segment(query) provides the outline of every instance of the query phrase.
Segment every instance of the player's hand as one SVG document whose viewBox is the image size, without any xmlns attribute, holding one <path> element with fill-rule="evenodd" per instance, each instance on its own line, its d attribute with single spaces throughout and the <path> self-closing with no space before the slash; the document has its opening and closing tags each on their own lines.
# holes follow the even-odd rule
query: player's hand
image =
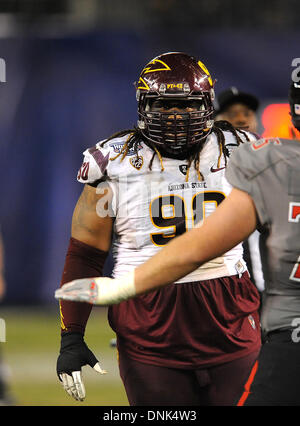
<svg viewBox="0 0 300 426">
<path fill-rule="evenodd" d="M 89 365 L 97 372 L 101 374 L 106 374 L 106 371 L 102 369 L 96 357 L 84 342 L 83 335 L 79 333 L 67 333 L 62 336 L 60 352 L 57 362 L 57 374 L 66 392 L 76 400 L 83 401 L 86 395 L 85 387 L 82 378 L 81 366 Z"/>
<path fill-rule="evenodd" d="M 106 281 L 112 281 L 112 279 L 103 277 L 96 278 L 87 278 L 77 279 L 65 284 L 61 287 L 55 291 L 55 298 L 69 301 L 73 301 L 84 302 L 92 304 L 98 304 L 99 285 L 101 285 L 101 281 L 105 286 Z"/>
<path fill-rule="evenodd" d="M 77 279 L 65 284 L 55 291 L 55 298 L 69 301 L 86 302 L 91 304 L 100 305 L 116 304 L 120 302 L 136 295 L 136 292 L 134 282 L 134 271 L 133 271 L 117 279 L 113 279 L 105 277 L 101 277 Z"/>
</svg>

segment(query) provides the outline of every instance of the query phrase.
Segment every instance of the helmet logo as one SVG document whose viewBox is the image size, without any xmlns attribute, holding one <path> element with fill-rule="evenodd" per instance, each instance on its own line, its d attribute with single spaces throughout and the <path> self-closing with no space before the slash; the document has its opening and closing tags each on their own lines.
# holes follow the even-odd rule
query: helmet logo
<svg viewBox="0 0 300 426">
<path fill-rule="evenodd" d="M 208 70 L 204 64 L 203 64 L 199 59 L 198 64 L 200 67 L 208 77 L 208 80 L 211 86 L 213 86 L 213 84 L 212 79 Z"/>
<path fill-rule="evenodd" d="M 167 71 L 172 69 L 166 64 L 166 63 L 161 60 L 157 59 L 153 59 L 143 70 L 139 79 L 138 84 L 137 90 L 150 90 L 150 88 L 146 82 L 142 77 L 142 75 L 149 73 L 160 71 Z"/>
<path fill-rule="evenodd" d="M 166 63 L 161 60 L 157 59 L 154 59 L 146 66 L 142 72 L 142 74 L 146 74 L 152 72 L 160 71 L 164 71 L 171 70 L 171 69 Z"/>
<path fill-rule="evenodd" d="M 138 90 L 150 90 L 150 88 L 143 78 L 141 77 L 140 76 L 138 83 L 137 91 Z"/>
</svg>

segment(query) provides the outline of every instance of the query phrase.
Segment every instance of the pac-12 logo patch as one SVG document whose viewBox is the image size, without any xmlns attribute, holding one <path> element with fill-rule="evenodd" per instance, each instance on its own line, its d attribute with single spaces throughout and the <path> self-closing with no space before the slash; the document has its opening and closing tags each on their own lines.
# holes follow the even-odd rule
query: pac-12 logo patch
<svg viewBox="0 0 300 426">
<path fill-rule="evenodd" d="M 135 168 L 138 170 L 140 170 L 143 165 L 143 157 L 141 156 L 137 157 L 130 158 L 130 164 Z"/>
</svg>

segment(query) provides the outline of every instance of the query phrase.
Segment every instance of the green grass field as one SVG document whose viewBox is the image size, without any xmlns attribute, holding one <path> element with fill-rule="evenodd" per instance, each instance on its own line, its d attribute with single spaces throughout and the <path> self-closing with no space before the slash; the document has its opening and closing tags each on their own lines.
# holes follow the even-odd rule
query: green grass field
<svg viewBox="0 0 300 426">
<path fill-rule="evenodd" d="M 86 341 L 100 362 L 101 366 L 107 370 L 108 374 L 100 375 L 87 366 L 83 367 L 83 377 L 87 395 L 85 401 L 79 403 L 66 394 L 56 375 L 56 361 L 59 349 L 59 317 L 57 308 L 28 308 L 18 307 L 10 308 L 6 307 L 0 310 L 0 318 L 5 319 L 6 329 L 6 343 L 0 343 L 1 353 L 4 363 L 8 365 L 10 390 L 16 401 L 14 405 L 29 406 L 74 406 L 78 405 L 95 406 L 129 406 L 119 374 L 116 349 L 109 346 L 110 340 L 115 337 L 107 322 L 107 313 L 106 308 L 94 307 L 86 331 Z"/>
</svg>

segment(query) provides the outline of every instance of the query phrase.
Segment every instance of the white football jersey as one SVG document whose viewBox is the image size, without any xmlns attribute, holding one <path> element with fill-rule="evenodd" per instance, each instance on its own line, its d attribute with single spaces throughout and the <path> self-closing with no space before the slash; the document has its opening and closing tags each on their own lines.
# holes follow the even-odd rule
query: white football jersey
<svg viewBox="0 0 300 426">
<path fill-rule="evenodd" d="M 193 164 L 187 171 L 187 161 L 162 157 L 162 162 L 156 154 L 150 171 L 149 166 L 154 151 L 141 141 L 138 148 L 138 158 L 134 149 L 129 149 L 125 156 L 121 155 L 115 159 L 129 136 L 109 140 L 102 148 L 100 142 L 84 152 L 84 160 L 77 178 L 79 182 L 96 186 L 99 194 L 102 190 L 103 180 L 110 185 L 113 195 L 111 207 L 114 218 L 114 237 L 112 249 L 114 260 L 113 277 L 118 278 L 147 260 L 175 237 L 199 225 L 209 216 L 231 191 L 232 187 L 225 178 L 225 161 L 215 135 L 211 134 L 207 139 L 200 155 L 200 170 L 205 180 L 201 180 Z M 208 262 L 177 282 L 180 283 L 198 281 L 239 274 L 247 270 L 243 257 L 243 250 L 240 244 L 220 257 Z M 224 132 L 226 149 L 230 152 L 238 147 L 237 141 L 230 132 Z M 105 198 L 100 201 L 104 207 Z"/>
</svg>

